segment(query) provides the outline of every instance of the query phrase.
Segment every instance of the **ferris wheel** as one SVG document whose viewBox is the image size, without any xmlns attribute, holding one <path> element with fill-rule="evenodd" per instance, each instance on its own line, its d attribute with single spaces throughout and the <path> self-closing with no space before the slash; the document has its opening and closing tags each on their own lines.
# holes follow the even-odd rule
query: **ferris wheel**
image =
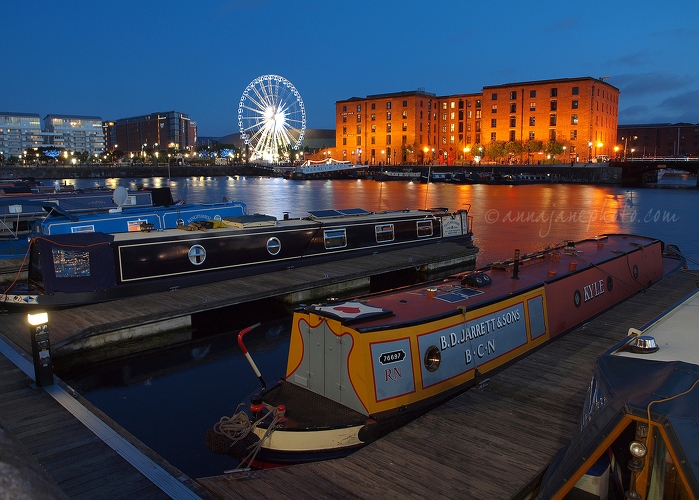
<svg viewBox="0 0 699 500">
<path fill-rule="evenodd" d="M 279 75 L 263 75 L 253 80 L 246 88 L 242 95 L 238 108 L 238 123 L 242 139 L 251 148 L 250 159 L 275 163 L 289 156 L 292 149 L 299 149 L 304 136 L 306 125 L 306 115 L 303 101 L 299 93 L 292 83 Z"/>
</svg>

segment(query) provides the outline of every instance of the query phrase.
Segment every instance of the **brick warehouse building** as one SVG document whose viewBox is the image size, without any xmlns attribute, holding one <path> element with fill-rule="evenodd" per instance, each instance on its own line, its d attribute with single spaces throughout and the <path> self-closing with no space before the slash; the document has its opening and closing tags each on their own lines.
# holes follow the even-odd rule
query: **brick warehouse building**
<svg viewBox="0 0 699 500">
<path fill-rule="evenodd" d="M 599 155 L 613 156 L 617 138 L 619 90 L 600 79 L 581 77 L 485 86 L 480 93 L 439 96 L 421 90 L 372 95 L 362 98 L 355 97 L 336 102 L 336 145 L 333 158 L 368 164 L 428 163 L 451 164 L 472 160 L 483 153 L 485 146 L 495 141 L 525 143 L 532 140 L 546 143 L 553 140 L 565 145 L 563 161 L 588 162 Z M 512 161 L 536 161 L 532 154 L 523 154 Z"/>
<path fill-rule="evenodd" d="M 640 124 L 620 125 L 618 129 L 619 149 L 616 156 L 619 160 L 643 157 L 647 158 L 662 157 L 676 157 L 681 158 L 688 157 L 695 158 L 699 157 L 699 124 L 681 123 L 670 124 L 665 123 L 661 124 Z"/>
</svg>

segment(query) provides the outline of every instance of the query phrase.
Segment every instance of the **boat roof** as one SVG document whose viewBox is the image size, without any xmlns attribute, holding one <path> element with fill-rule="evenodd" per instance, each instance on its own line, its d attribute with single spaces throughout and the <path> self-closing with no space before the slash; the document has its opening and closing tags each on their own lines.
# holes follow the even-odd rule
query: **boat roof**
<svg viewBox="0 0 699 500">
<path fill-rule="evenodd" d="M 0 199 L 0 206 L 13 206 L 17 205 L 42 207 L 47 213 L 55 212 L 67 218 L 72 221 L 77 221 L 78 217 L 70 212 L 62 208 L 57 202 L 44 199 L 16 199 Z"/>
<path fill-rule="evenodd" d="M 552 462 L 542 484 L 540 497 L 547 498 L 564 486 L 568 479 L 602 443 L 615 426 L 628 414 L 644 420 L 648 418 L 661 424 L 695 496 L 699 498 L 699 448 L 695 444 L 699 438 L 699 384 L 699 365 L 697 361 L 697 348 L 699 344 L 696 329 L 697 313 L 699 309 L 699 292 L 698 290 L 638 331 L 630 330 L 632 335 L 599 357 L 580 419 L 581 424 L 571 442 Z M 643 353 L 633 348 L 639 333 L 655 339 L 658 350 L 648 349 Z"/>
<path fill-rule="evenodd" d="M 682 361 L 699 366 L 699 337 L 697 336 L 696 323 L 699 318 L 699 291 L 686 298 L 676 306 L 659 317 L 648 325 L 641 331 L 636 330 L 635 333 L 651 337 L 655 340 L 658 350 L 651 352 L 623 349 L 615 349 L 611 355 L 665 362 Z"/>
<path fill-rule="evenodd" d="M 623 253 L 648 245 L 659 240 L 643 236 L 610 234 L 574 243 L 570 242 L 534 253 L 520 255 L 518 279 L 513 279 L 513 260 L 497 262 L 481 269 L 390 291 L 366 296 L 354 300 L 306 306 L 315 313 L 340 320 L 361 332 L 391 328 L 416 321 L 461 314 L 460 305 L 470 309 L 492 303 L 541 285 L 545 281 L 556 281 L 576 271 L 569 270 L 573 260 L 578 271 L 612 259 Z M 490 284 L 483 285 L 476 282 L 479 275 Z M 556 259 L 547 258 L 552 251 L 557 254 Z M 356 315 L 347 315 L 348 310 L 356 310 Z"/>
<path fill-rule="evenodd" d="M 427 218 L 436 212 L 429 210 L 414 210 L 375 212 L 367 212 L 360 209 L 350 209 L 345 212 L 341 211 L 331 215 L 329 210 L 323 211 L 324 218 L 309 214 L 306 218 L 277 220 L 275 217 L 261 214 L 253 214 L 224 218 L 224 222 L 229 221 L 228 227 L 212 229 L 211 233 L 222 235 L 231 231 L 252 230 L 267 231 L 272 227 L 276 228 L 283 227 L 287 228 L 317 227 L 329 226 L 340 227 L 344 224 L 348 225 L 366 222 L 371 223 L 389 223 L 408 218 L 413 219 L 423 217 Z M 183 235 L 183 231 L 179 229 L 167 229 L 160 231 L 147 233 L 137 232 L 117 233 L 113 239 L 118 242 L 143 239 L 166 239 Z"/>
</svg>

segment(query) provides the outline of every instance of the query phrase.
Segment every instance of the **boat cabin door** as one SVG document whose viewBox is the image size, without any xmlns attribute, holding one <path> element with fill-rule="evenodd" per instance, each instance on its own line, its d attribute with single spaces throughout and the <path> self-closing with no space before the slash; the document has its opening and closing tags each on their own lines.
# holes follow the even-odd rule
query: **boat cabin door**
<svg viewBox="0 0 699 500">
<path fill-rule="evenodd" d="M 328 321 L 321 321 L 316 327 L 312 327 L 305 322 L 300 325 L 300 331 L 305 348 L 301 364 L 290 381 L 298 385 L 305 385 L 309 390 L 356 410 L 365 413 L 364 409 L 353 389 L 349 379 L 348 368 L 348 357 L 352 348 L 353 340 L 350 334 L 338 336 L 328 326 Z"/>
</svg>

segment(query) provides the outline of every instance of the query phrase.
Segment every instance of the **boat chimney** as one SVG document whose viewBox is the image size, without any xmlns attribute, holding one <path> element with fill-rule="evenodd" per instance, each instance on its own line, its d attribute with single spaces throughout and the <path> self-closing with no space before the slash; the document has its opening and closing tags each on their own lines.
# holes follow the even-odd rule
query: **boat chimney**
<svg viewBox="0 0 699 500">
<path fill-rule="evenodd" d="M 514 265 L 512 279 L 519 279 L 518 275 L 519 267 L 520 251 L 519 249 L 515 249 L 514 261 Z"/>
<path fill-rule="evenodd" d="M 654 337 L 650 336 L 642 335 L 637 337 L 635 344 L 634 352 L 644 354 L 648 354 L 656 352 L 659 348 L 656 342 Z"/>
</svg>

